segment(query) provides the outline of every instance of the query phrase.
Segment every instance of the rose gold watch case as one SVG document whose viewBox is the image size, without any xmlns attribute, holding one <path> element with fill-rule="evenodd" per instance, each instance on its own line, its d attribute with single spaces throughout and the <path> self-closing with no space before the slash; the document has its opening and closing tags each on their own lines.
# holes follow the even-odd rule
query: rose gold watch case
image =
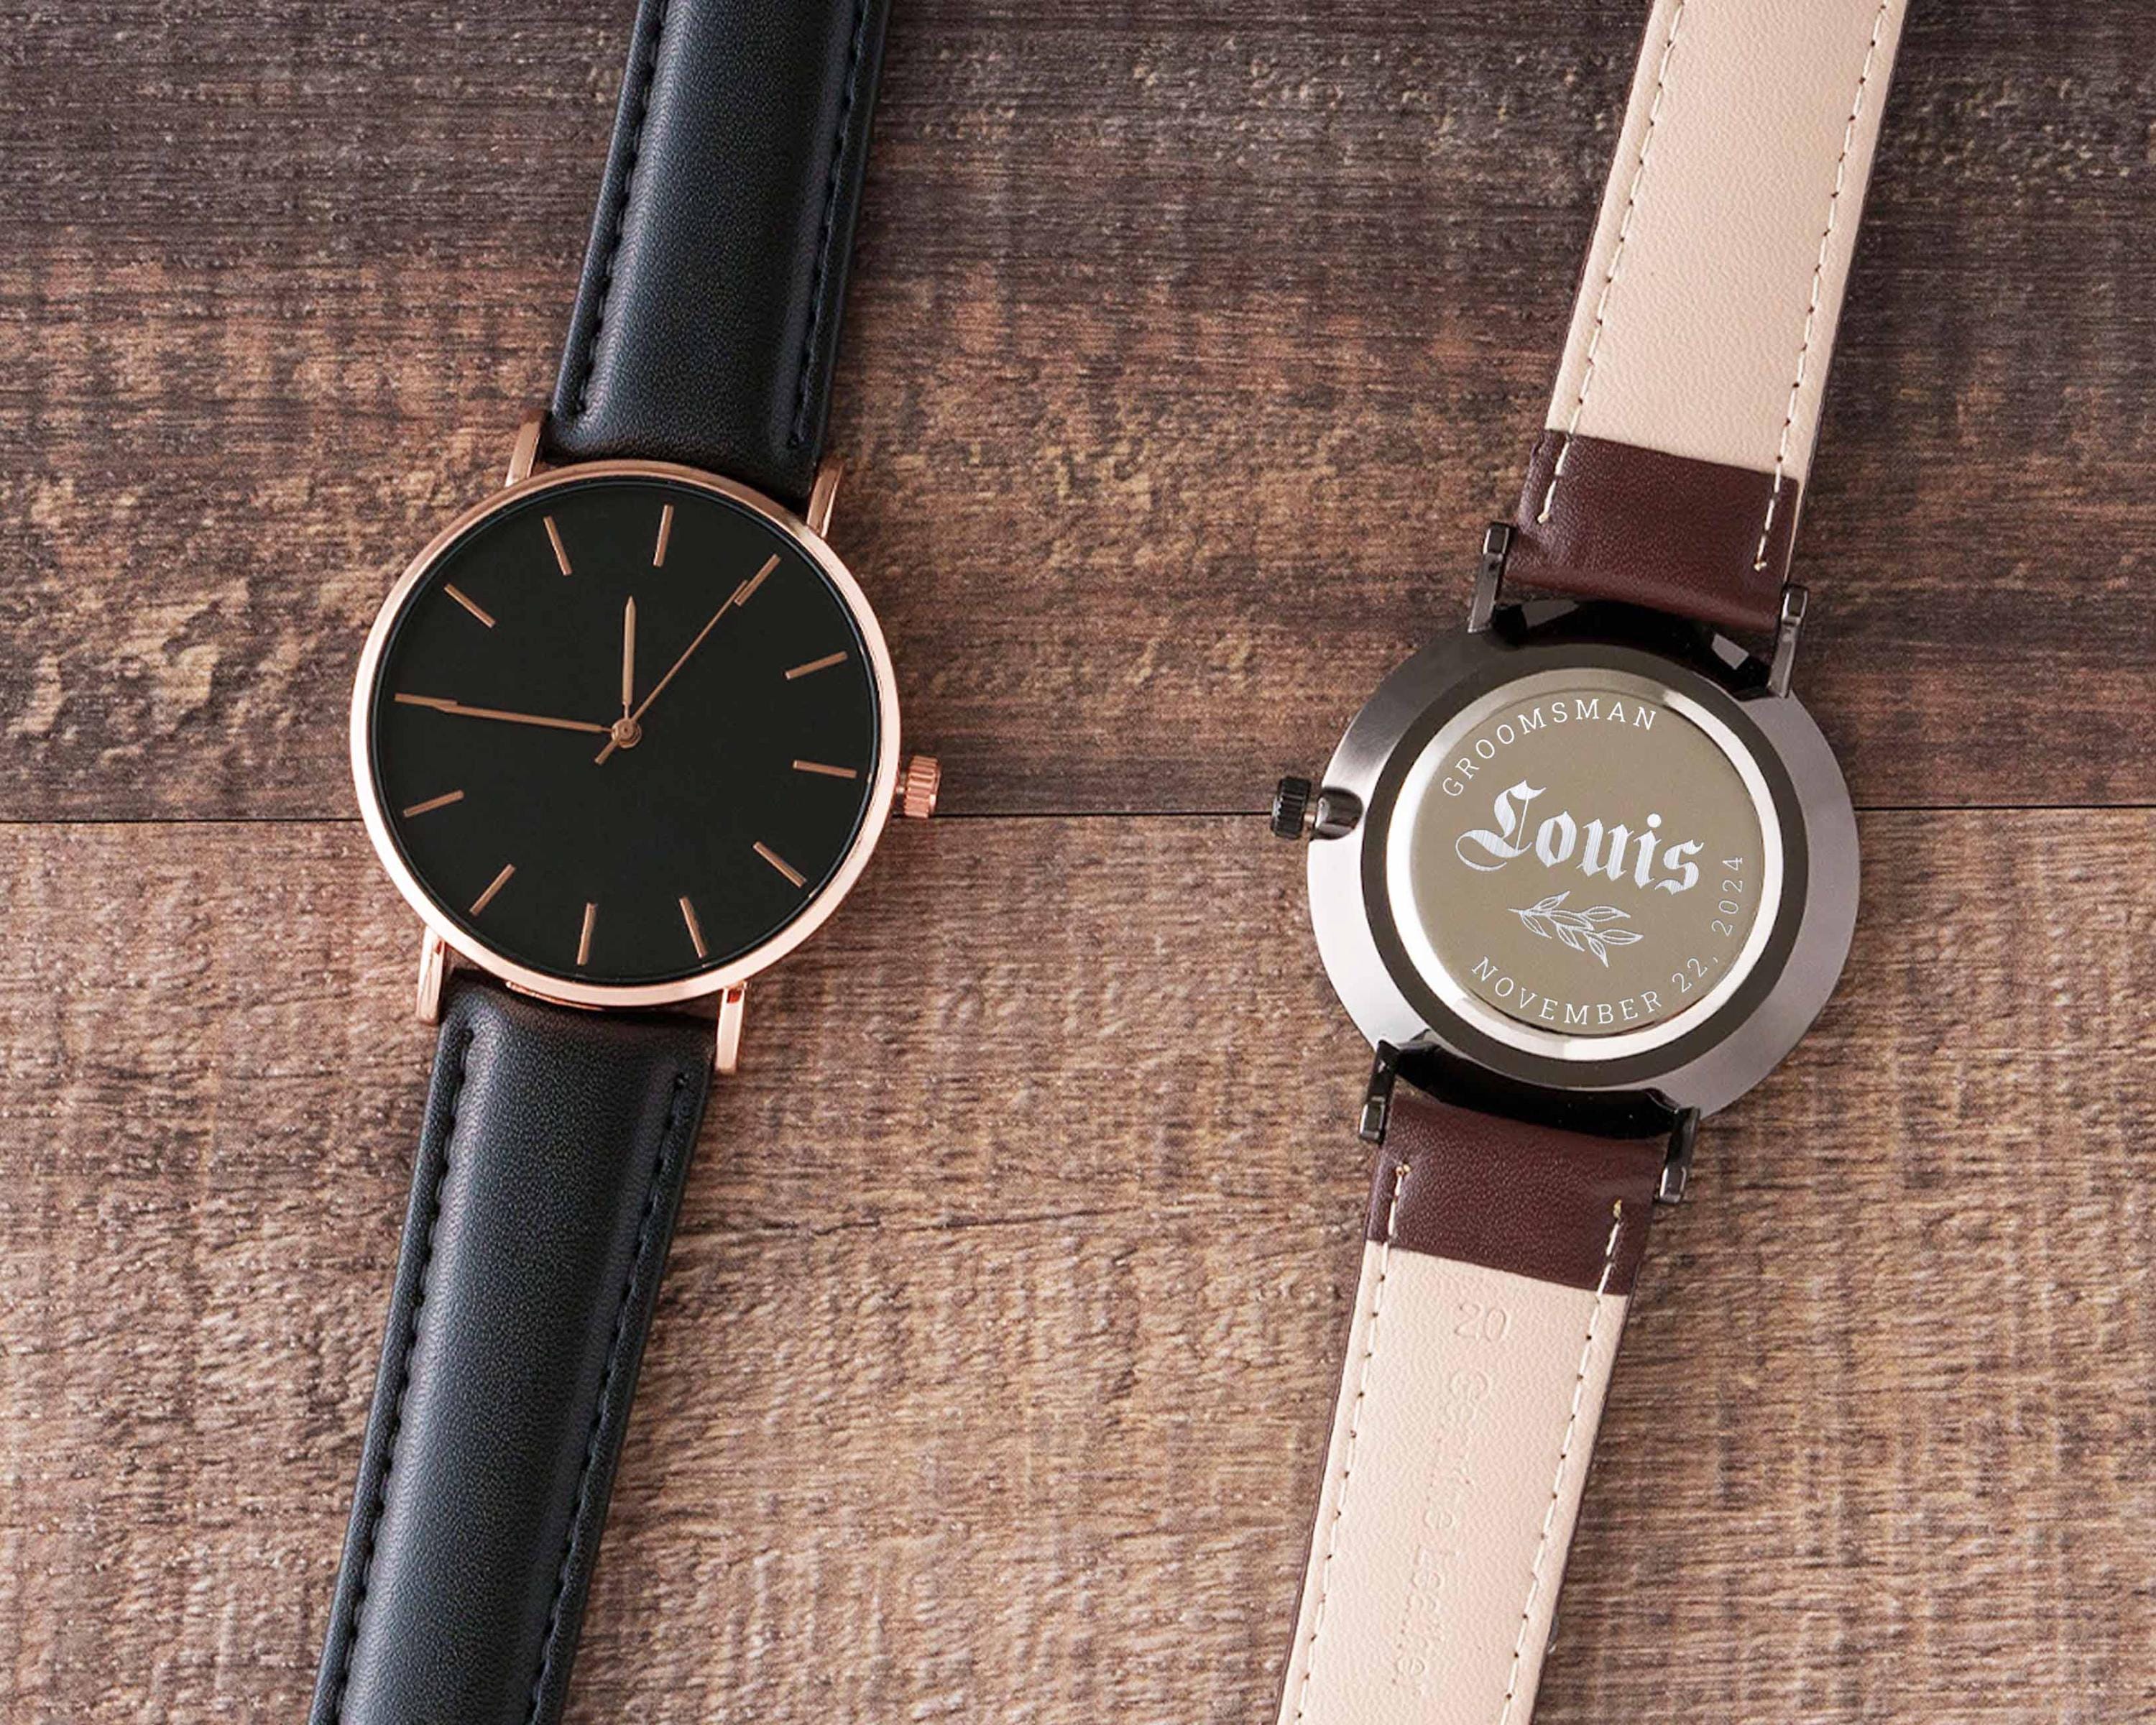
<svg viewBox="0 0 2156 1725">
<path fill-rule="evenodd" d="M 372 626 L 358 663 L 349 720 L 349 758 L 364 824 L 377 855 L 400 894 L 431 932 L 456 955 L 520 991 L 554 1003 L 591 1009 L 628 1009 L 673 1004 L 726 993 L 785 957 L 823 925 L 859 879 L 892 815 L 902 755 L 895 670 L 875 614 L 851 572 L 805 521 L 750 487 L 687 466 L 640 460 L 604 460 L 574 464 L 517 480 L 454 518 L 410 562 L 389 591 Z M 875 685 L 879 721 L 878 757 L 861 827 L 836 872 L 798 916 L 766 942 L 731 963 L 688 978 L 654 984 L 606 985 L 571 982 L 519 965 L 458 927 L 433 902 L 398 851 L 374 783 L 368 742 L 378 669 L 392 629 L 411 594 L 448 548 L 477 525 L 532 496 L 592 480 L 614 476 L 664 480 L 715 495 L 751 511 L 788 537 L 828 576 L 848 607 L 864 642 Z"/>
</svg>

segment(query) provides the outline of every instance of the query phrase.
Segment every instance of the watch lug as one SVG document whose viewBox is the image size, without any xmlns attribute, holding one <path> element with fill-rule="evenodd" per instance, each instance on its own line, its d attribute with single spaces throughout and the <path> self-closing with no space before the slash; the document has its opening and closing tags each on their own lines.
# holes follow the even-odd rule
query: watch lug
<svg viewBox="0 0 2156 1725">
<path fill-rule="evenodd" d="M 1655 1201 L 1658 1207 L 1673 1206 L 1681 1203 L 1686 1193 L 1693 1160 L 1695 1142 L 1701 1115 L 1697 1107 L 1682 1110 L 1672 1127 L 1664 1165 Z"/>
<path fill-rule="evenodd" d="M 745 1013 L 746 983 L 737 983 L 726 988 L 721 995 L 717 1012 L 717 1027 L 713 1060 L 714 1071 L 717 1076 L 728 1076 L 737 1072 Z"/>
<path fill-rule="evenodd" d="M 1501 593 L 1505 567 L 1514 532 L 1509 523 L 1495 521 L 1487 526 L 1482 546 L 1481 562 L 1471 607 L 1468 630 L 1471 634 L 1486 632 L 1491 627 Z"/>
<path fill-rule="evenodd" d="M 504 480 L 505 486 L 513 486 L 530 476 L 536 465 L 540 443 L 547 422 L 547 409 L 535 406 L 526 413 L 516 433 Z"/>
<path fill-rule="evenodd" d="M 803 517 L 808 527 L 819 537 L 828 537 L 829 526 L 844 472 L 844 463 L 835 457 L 827 457 L 820 463 L 815 475 Z"/>
<path fill-rule="evenodd" d="M 445 941 L 431 929 L 423 930 L 415 1002 L 417 1015 L 424 1023 L 438 1024 L 440 1017 L 440 999 L 449 966 L 449 954 Z"/>
<path fill-rule="evenodd" d="M 1767 680 L 1768 690 L 1778 697 L 1788 696 L 1795 656 L 1808 605 L 1808 590 L 1799 583 L 1788 583 L 1783 589 L 1780 612 Z"/>
<path fill-rule="evenodd" d="M 1377 1045 L 1358 1120 L 1358 1137 L 1365 1142 L 1382 1147 L 1389 1127 L 1391 1106 L 1399 1073 L 1399 1050 L 1389 1043 L 1381 1042 Z"/>
</svg>

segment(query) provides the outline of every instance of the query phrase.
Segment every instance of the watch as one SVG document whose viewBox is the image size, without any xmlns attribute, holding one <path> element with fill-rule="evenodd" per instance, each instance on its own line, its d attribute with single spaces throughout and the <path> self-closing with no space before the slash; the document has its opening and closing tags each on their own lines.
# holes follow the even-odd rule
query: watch
<svg viewBox="0 0 2156 1725">
<path fill-rule="evenodd" d="M 1279 1714 L 1282 1725 L 1520 1725 L 1530 1716 L 1603 1403 L 1655 1209 L 1681 1197 L 1697 1123 L 1764 1079 L 1802 1036 L 1839 978 L 1856 919 L 1858 841 L 1849 795 L 1830 748 L 1789 684 L 1806 595 L 1787 575 L 1827 367 L 1906 0 L 1656 0 L 1552 401 L 1514 516 L 1486 533 L 1467 628 L 1400 666 L 1351 723 L 1320 781 L 1283 780 L 1273 809 L 1276 833 L 1306 839 L 1312 923 L 1328 978 L 1375 1051 L 1360 1133 L 1378 1147 L 1351 1331 Z"/>
<path fill-rule="evenodd" d="M 933 761 L 902 762 L 892 660 L 861 588 L 825 540 L 839 471 L 819 456 L 886 24 L 885 0 L 643 0 L 558 383 L 516 437 L 506 488 L 451 521 L 396 581 L 365 643 L 351 711 L 351 758 L 367 834 L 424 927 L 418 1009 L 441 1027 L 377 1378 L 311 1717 L 315 1725 L 550 1725 L 561 1713 L 641 1355 L 708 1090 L 737 1060 L 747 982 L 822 925 L 862 873 L 893 811 L 926 816 L 937 795 Z"/>
</svg>

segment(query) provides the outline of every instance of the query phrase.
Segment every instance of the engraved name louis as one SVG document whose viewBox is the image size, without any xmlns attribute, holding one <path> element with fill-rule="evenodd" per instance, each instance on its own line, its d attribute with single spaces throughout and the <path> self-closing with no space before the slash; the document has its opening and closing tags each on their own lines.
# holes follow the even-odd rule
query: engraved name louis
<svg viewBox="0 0 2156 1725">
<path fill-rule="evenodd" d="M 1698 840 L 1682 840 L 1661 846 L 1661 815 L 1650 812 L 1637 834 L 1624 823 L 1610 824 L 1596 817 L 1582 824 L 1568 809 L 1554 812 L 1531 827 L 1532 807 L 1546 791 L 1523 780 L 1497 793 L 1492 809 L 1494 828 L 1474 828 L 1455 839 L 1455 852 L 1466 866 L 1482 873 L 1492 873 L 1530 854 L 1547 869 L 1558 869 L 1578 858 L 1578 872 L 1620 883 L 1629 875 L 1636 886 L 1679 895 L 1697 885 L 1700 870 L 1690 860 L 1705 848 Z"/>
<path fill-rule="evenodd" d="M 1724 766 L 1712 757 L 1714 739 L 1657 705 L 1611 691 L 1570 688 L 1500 709 L 1445 751 L 1431 781 L 1417 867 L 1433 913 L 1479 946 L 1455 951 L 1445 961 L 1466 989 L 1510 1019 L 1565 1035 L 1606 1036 L 1643 1028 L 1709 998 L 1727 973 L 1755 908 L 1745 841 L 1723 829 L 1749 826 Z"/>
</svg>

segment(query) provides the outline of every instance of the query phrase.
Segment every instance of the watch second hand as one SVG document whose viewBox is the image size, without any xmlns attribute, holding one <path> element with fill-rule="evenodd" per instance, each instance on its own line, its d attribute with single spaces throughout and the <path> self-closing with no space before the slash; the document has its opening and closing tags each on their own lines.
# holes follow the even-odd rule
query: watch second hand
<svg viewBox="0 0 2156 1725">
<path fill-rule="evenodd" d="M 721 619 L 745 593 L 752 591 L 780 561 L 775 555 L 769 558 L 756 577 L 742 583 L 711 617 L 666 672 L 646 695 L 642 703 L 620 723 L 624 730 L 636 726 L 654 701 L 691 657 Z M 612 732 L 608 743 L 594 758 L 595 764 L 603 764 L 620 745 L 619 733 L 612 727 L 598 727 Z"/>
<path fill-rule="evenodd" d="M 399 692 L 393 694 L 395 702 L 425 707 L 459 716 L 569 731 L 604 735 L 609 733 L 610 726 L 592 722 L 469 706 L 449 699 Z"/>
</svg>

